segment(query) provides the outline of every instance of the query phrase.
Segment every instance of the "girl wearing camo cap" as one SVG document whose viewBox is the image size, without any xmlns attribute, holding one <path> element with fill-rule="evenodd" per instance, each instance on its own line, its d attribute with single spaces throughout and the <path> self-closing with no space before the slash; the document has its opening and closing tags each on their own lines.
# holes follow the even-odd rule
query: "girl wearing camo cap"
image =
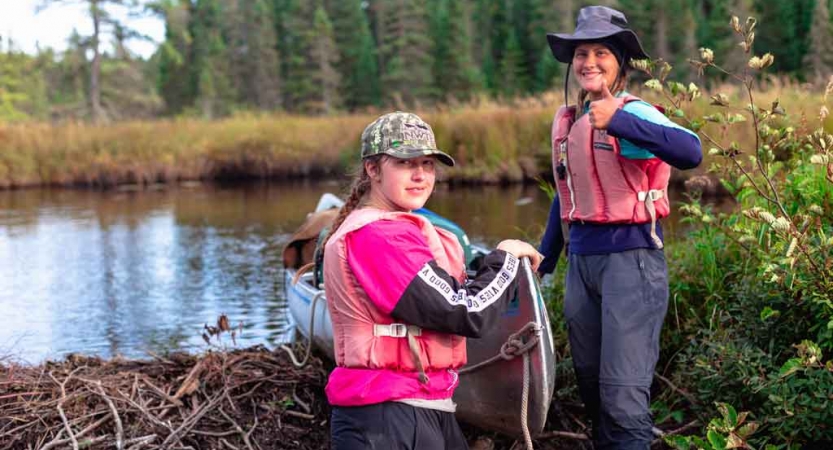
<svg viewBox="0 0 833 450">
<path fill-rule="evenodd" d="M 567 76 L 575 75 L 581 88 L 576 106 L 567 106 L 569 84 L 565 81 L 565 105 L 556 114 L 552 129 L 553 167 L 558 193 L 551 207 L 547 228 L 540 248 L 545 257 L 539 269 L 540 275 L 553 272 L 562 248 L 567 248 L 568 260 L 564 312 L 579 389 L 593 427 L 593 438 L 597 449 L 648 449 L 653 438 L 649 411 L 651 382 L 659 353 L 659 337 L 668 302 L 668 279 L 660 219 L 670 213 L 667 191 L 671 167 L 690 170 L 702 161 L 701 145 L 697 135 L 671 122 L 662 112 L 625 91 L 629 60 L 648 58 L 623 13 L 600 5 L 581 8 L 573 34 L 547 34 L 547 39 L 555 59 L 568 65 Z"/>
<path fill-rule="evenodd" d="M 414 114 L 395 112 L 381 116 L 365 129 L 361 138 L 362 167 L 349 196 L 324 243 L 324 278 L 335 343 L 336 367 L 329 376 L 326 393 L 332 408 L 331 428 L 333 449 L 467 449 L 467 444 L 454 416 L 456 406 L 451 399 L 459 380 L 457 370 L 466 363 L 465 337 L 476 337 L 493 325 L 517 291 L 518 259 L 528 256 L 536 269 L 542 257 L 533 246 L 521 241 L 505 239 L 485 259 L 475 278 L 466 280 L 464 251 L 453 234 L 433 226 L 425 217 L 411 212 L 424 206 L 434 188 L 437 162 L 453 167 L 455 160 L 437 148 L 431 127 Z"/>
</svg>

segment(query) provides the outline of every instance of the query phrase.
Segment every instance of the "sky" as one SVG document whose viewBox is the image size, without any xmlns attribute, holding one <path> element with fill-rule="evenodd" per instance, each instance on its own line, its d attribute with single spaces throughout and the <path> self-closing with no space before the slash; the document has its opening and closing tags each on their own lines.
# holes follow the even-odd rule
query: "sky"
<svg viewBox="0 0 833 450">
<path fill-rule="evenodd" d="M 35 53 L 38 44 L 41 48 L 50 47 L 60 51 L 66 48 L 68 38 L 75 28 L 81 35 L 89 35 L 92 31 L 91 20 L 86 13 L 85 2 L 78 0 L 52 5 L 38 13 L 35 12 L 38 5 L 42 4 L 44 0 L 0 0 L 0 35 L 3 39 L 3 49 L 7 44 L 7 38 L 12 37 L 15 47 L 28 53 Z M 133 53 L 148 58 L 164 38 L 164 24 L 161 18 L 147 15 L 142 18 L 127 18 L 126 9 L 107 6 L 108 11 L 134 29 L 150 37 L 155 42 L 146 42 L 135 40 L 129 42 L 128 47 Z M 109 51 L 112 47 L 112 37 L 106 36 L 102 42 L 102 50 Z"/>
</svg>

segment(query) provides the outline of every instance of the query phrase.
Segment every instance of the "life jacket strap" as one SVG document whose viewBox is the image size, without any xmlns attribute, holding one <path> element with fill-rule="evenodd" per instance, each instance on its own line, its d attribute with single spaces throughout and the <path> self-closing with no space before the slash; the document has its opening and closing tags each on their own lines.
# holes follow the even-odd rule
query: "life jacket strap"
<svg viewBox="0 0 833 450">
<path fill-rule="evenodd" d="M 410 351 L 414 362 L 418 369 L 420 382 L 424 384 L 428 383 L 429 379 L 425 372 L 423 363 L 420 357 L 419 346 L 416 337 L 421 335 L 422 330 L 420 327 L 401 323 L 393 323 L 389 324 L 374 324 L 374 336 L 390 337 L 397 338 L 407 338 Z"/>
<path fill-rule="evenodd" d="M 401 323 L 393 323 L 389 324 L 374 324 L 373 335 L 379 337 L 385 337 L 404 338 L 409 335 L 421 336 L 421 328 L 417 326 L 409 325 Z"/>
<path fill-rule="evenodd" d="M 654 202 L 664 197 L 664 191 L 654 189 L 647 191 L 642 191 L 638 192 L 638 200 L 645 203 L 646 209 L 651 219 L 651 238 L 658 249 L 662 249 L 664 245 L 662 241 L 659 237 L 656 231 L 656 223 L 657 219 L 656 208 Z"/>
</svg>

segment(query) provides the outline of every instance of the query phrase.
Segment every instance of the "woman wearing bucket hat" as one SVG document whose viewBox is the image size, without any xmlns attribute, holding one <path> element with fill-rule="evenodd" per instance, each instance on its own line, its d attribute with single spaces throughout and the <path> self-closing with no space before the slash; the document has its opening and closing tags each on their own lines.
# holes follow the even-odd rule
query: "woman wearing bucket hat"
<svg viewBox="0 0 833 450">
<path fill-rule="evenodd" d="M 552 129 L 553 167 L 558 194 L 553 203 L 540 250 L 546 256 L 539 269 L 540 274 L 552 273 L 562 248 L 567 248 L 568 260 L 564 312 L 580 394 L 593 424 L 593 438 L 597 449 L 648 449 L 652 438 L 652 422 L 649 411 L 651 382 L 659 353 L 659 335 L 666 312 L 669 290 L 660 219 L 670 214 L 667 190 L 671 167 L 689 169 L 698 166 L 703 156 L 698 136 L 668 120 L 658 109 L 625 92 L 629 60 L 648 58 L 622 12 L 600 5 L 581 8 L 573 34 L 547 34 L 547 39 L 555 59 L 572 67 L 566 74 L 576 77 L 580 88 L 576 106 L 567 106 L 569 81 L 565 81 L 565 105 L 556 113 Z"/>
<path fill-rule="evenodd" d="M 465 337 L 477 337 L 491 326 L 517 293 L 518 258 L 528 257 L 536 270 L 542 257 L 532 245 L 518 240 L 504 240 L 484 258 L 482 267 L 473 279 L 466 280 L 465 257 L 455 234 L 435 227 L 424 217 L 410 212 L 423 207 L 433 191 L 437 161 L 451 167 L 455 160 L 437 148 L 431 127 L 412 113 L 396 112 L 383 115 L 367 126 L 362 135 L 361 168 L 349 196 L 323 243 L 324 280 L 333 330 L 336 366 L 329 377 L 325 392 L 332 407 L 331 431 L 334 450 L 371 449 L 468 449 L 467 443 L 454 417 L 453 393 L 458 383 L 457 369 L 466 363 Z"/>
</svg>

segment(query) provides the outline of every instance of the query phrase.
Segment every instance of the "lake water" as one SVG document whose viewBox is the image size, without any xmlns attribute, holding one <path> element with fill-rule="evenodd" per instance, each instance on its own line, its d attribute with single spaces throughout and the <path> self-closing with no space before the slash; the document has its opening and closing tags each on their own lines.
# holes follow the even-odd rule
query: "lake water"
<svg viewBox="0 0 833 450">
<path fill-rule="evenodd" d="M 124 189 L 106 192 L 87 190 L 29 190 L 0 192 L 0 318 L 0 356 L 34 364 L 74 353 L 141 358 L 175 349 L 194 351 L 208 348 L 201 336 L 204 324 L 214 324 L 220 314 L 226 314 L 233 325 L 244 324 L 237 346 L 263 344 L 272 347 L 291 338 L 291 325 L 286 314 L 281 259 L 282 247 L 324 192 L 344 193 L 342 184 L 317 182 L 297 184 L 252 184 L 231 186 L 192 184 L 159 186 L 148 189 Z M 502 238 L 515 237 L 537 243 L 545 224 L 549 206 L 547 196 L 535 186 L 450 188 L 441 185 L 427 206 L 463 226 L 472 241 L 493 246 Z M 674 223 L 666 222 L 666 233 L 671 234 Z"/>
</svg>

